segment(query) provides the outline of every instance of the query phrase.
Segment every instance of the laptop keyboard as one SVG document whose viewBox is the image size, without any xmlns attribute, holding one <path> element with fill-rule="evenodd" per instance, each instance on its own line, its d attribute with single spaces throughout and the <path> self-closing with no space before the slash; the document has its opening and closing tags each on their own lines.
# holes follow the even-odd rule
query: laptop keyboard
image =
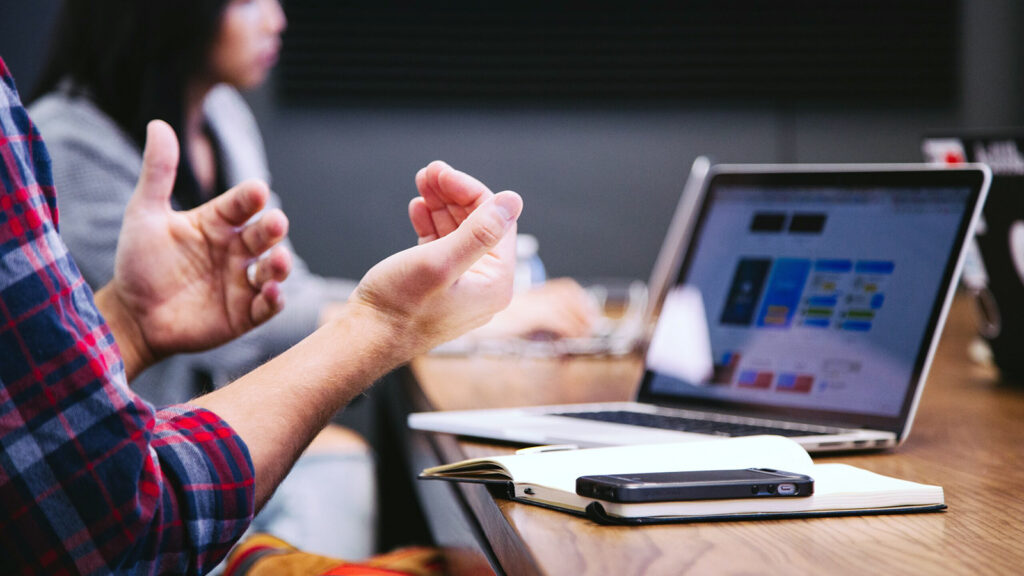
<svg viewBox="0 0 1024 576">
<path fill-rule="evenodd" d="M 718 421 L 699 418 L 629 411 L 599 411 L 597 412 L 572 412 L 560 413 L 555 415 L 599 421 L 705 434 L 734 437 L 768 434 L 792 437 L 800 436 L 833 434 L 840 431 L 817 426 L 804 428 L 786 427 L 725 421 Z"/>
</svg>

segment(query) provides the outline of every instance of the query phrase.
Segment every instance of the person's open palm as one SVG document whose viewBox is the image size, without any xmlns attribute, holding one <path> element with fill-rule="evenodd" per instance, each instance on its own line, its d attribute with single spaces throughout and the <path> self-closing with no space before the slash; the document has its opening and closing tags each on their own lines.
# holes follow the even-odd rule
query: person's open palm
<svg viewBox="0 0 1024 576">
<path fill-rule="evenodd" d="M 280 210 L 269 210 L 254 222 L 247 222 L 265 206 L 270 194 L 264 182 L 245 182 L 187 213 L 173 210 L 170 203 L 179 154 L 176 136 L 168 124 L 158 121 L 149 123 L 142 170 L 135 192 L 127 206 L 116 255 L 114 277 L 108 288 L 137 326 L 140 337 L 154 360 L 175 352 L 207 349 L 233 339 L 272 317 L 284 306 L 280 285 L 291 269 L 291 256 L 285 248 L 275 245 L 284 238 L 289 221 Z"/>
</svg>

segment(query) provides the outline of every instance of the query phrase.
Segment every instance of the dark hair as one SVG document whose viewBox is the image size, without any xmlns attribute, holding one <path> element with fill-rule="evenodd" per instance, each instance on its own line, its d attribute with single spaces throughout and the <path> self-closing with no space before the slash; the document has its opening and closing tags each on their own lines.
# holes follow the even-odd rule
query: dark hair
<svg viewBox="0 0 1024 576">
<path fill-rule="evenodd" d="M 144 143 L 146 124 L 153 119 L 161 119 L 169 123 L 179 136 L 181 153 L 174 195 L 180 204 L 189 208 L 200 203 L 199 187 L 188 160 L 187 142 L 184 136 L 186 89 L 189 79 L 204 71 L 208 54 L 217 34 L 227 0 L 64 0 L 57 19 L 47 60 L 30 101 L 56 89 L 65 78 L 71 81 L 72 90 L 85 93 L 141 147 Z"/>
</svg>

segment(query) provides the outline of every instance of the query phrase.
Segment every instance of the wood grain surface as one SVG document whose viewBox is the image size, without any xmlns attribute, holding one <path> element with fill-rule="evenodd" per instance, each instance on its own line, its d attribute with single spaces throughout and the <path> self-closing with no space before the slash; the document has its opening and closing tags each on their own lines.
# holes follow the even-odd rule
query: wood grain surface
<svg viewBox="0 0 1024 576">
<path fill-rule="evenodd" d="M 1024 574 L 1024 386 L 1001 384 L 994 369 L 971 361 L 966 352 L 974 333 L 969 301 L 959 296 L 954 304 L 909 439 L 894 451 L 816 457 L 819 462 L 844 462 L 891 476 L 944 487 L 948 511 L 941 513 L 790 520 L 725 522 L 637 527 L 607 527 L 573 516 L 495 497 L 479 484 L 459 487 L 506 574 L 589 575 L 666 574 Z M 411 368 L 427 401 L 435 410 L 630 399 L 642 367 L 639 359 L 491 357 L 454 358 L 426 357 L 415 360 Z M 434 445 L 442 461 L 509 452 L 513 448 L 436 434 Z"/>
</svg>

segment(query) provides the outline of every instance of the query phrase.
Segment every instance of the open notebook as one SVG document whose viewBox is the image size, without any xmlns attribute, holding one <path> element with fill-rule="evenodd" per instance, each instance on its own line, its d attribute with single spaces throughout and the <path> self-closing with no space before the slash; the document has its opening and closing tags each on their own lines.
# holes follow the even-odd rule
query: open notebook
<svg viewBox="0 0 1024 576">
<path fill-rule="evenodd" d="M 674 442 L 717 436 L 776 434 L 792 438 L 811 451 L 876 449 L 898 445 L 909 432 L 960 271 L 965 246 L 984 201 L 991 175 L 986 166 L 974 165 L 946 169 L 919 165 L 715 166 L 710 171 L 677 238 L 681 263 L 665 298 L 646 355 L 646 370 L 633 402 L 411 414 L 408 423 L 413 428 L 533 444 L 573 444 L 585 446 Z"/>
<path fill-rule="evenodd" d="M 743 438 L 695 442 L 571 450 L 542 451 L 474 459 L 424 470 L 420 478 L 488 483 L 506 487 L 508 498 L 577 514 L 585 514 L 602 523 L 627 523 L 818 516 L 934 511 L 945 509 L 943 488 L 887 477 L 845 464 L 814 464 L 806 451 L 798 444 L 782 437 L 756 436 Z M 744 468 L 769 468 L 805 474 L 814 479 L 814 493 L 807 497 L 790 497 L 626 503 L 611 502 L 577 495 L 575 488 L 576 477 L 592 475 Z"/>
</svg>

